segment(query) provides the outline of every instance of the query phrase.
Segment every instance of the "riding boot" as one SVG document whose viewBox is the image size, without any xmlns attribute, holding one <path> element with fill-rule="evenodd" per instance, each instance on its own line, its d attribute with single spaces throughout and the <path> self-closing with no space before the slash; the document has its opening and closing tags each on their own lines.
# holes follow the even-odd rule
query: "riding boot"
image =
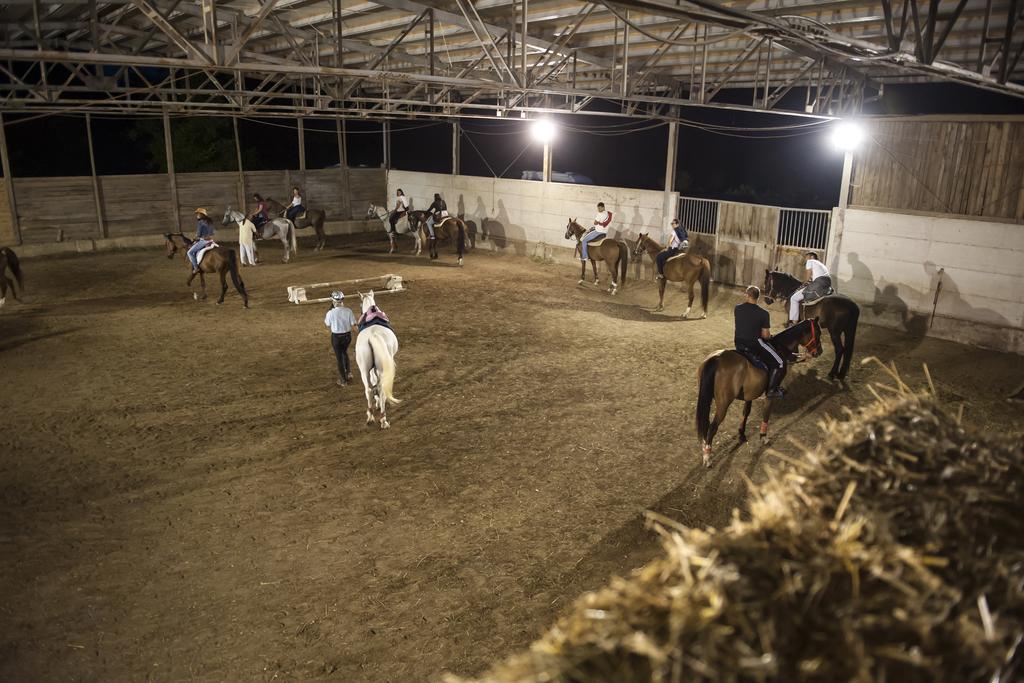
<svg viewBox="0 0 1024 683">
<path fill-rule="evenodd" d="M 782 378 L 784 370 L 781 368 L 773 368 L 769 370 L 767 386 L 765 394 L 766 398 L 780 398 L 784 396 L 784 390 L 778 386 Z"/>
</svg>

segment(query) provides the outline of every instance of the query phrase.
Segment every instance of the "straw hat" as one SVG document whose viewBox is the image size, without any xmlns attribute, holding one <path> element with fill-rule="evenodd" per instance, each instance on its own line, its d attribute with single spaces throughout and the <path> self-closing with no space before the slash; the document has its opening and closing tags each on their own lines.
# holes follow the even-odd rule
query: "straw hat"
<svg viewBox="0 0 1024 683">
<path fill-rule="evenodd" d="M 204 208 L 197 208 L 194 213 L 204 216 L 208 218 L 209 216 L 206 209 Z"/>
</svg>

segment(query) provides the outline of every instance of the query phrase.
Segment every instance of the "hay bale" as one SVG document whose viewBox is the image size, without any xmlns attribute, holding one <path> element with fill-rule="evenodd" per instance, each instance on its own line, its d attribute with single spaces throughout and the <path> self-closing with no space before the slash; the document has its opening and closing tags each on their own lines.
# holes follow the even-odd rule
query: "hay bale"
<svg viewBox="0 0 1024 683">
<path fill-rule="evenodd" d="M 752 488 L 749 520 L 737 515 L 723 531 L 689 529 L 652 514 L 648 519 L 663 541 L 664 556 L 580 600 L 529 650 L 495 666 L 478 680 L 487 682 L 566 681 L 1006 681 L 1014 677 L 1024 626 L 1021 597 L 1024 581 L 1022 499 L 1024 456 L 1020 441 L 974 434 L 932 398 L 900 390 L 843 423 L 828 424 L 825 443 L 795 459 L 786 474 L 769 474 L 767 484 Z"/>
</svg>

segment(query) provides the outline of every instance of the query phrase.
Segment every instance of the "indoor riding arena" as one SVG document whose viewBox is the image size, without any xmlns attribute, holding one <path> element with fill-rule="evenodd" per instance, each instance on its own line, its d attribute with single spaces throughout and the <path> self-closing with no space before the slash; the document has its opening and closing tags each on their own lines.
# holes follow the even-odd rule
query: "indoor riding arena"
<svg viewBox="0 0 1024 683">
<path fill-rule="evenodd" d="M 751 2 L 624 0 L 121 1 L 36 2 L 0 4 L 0 284 L 0 680 L 21 681 L 786 681 L 1015 681 L 1024 677 L 1024 64 L 1024 13 L 1016 2 Z"/>
</svg>

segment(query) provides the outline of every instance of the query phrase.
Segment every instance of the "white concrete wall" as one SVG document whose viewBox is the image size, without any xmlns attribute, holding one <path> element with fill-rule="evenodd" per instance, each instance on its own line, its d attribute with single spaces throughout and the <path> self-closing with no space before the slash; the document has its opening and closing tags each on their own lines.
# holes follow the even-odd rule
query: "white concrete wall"
<svg viewBox="0 0 1024 683">
<path fill-rule="evenodd" d="M 848 209 L 838 255 L 838 289 L 859 302 L 867 321 L 905 329 L 910 332 L 1024 354 L 1024 225 L 944 216 L 857 209 Z"/>
<path fill-rule="evenodd" d="M 471 176 L 414 172 L 391 170 L 388 174 L 388 207 L 393 208 L 397 188 L 412 198 L 413 209 L 427 209 L 437 191 L 444 198 L 452 214 L 464 214 L 466 219 L 475 221 L 480 233 L 474 240 L 476 249 L 512 250 L 516 253 L 560 259 L 569 258 L 575 242 L 563 238 L 568 218 L 575 218 L 584 226 L 591 226 L 598 201 L 603 201 L 607 209 L 613 212 L 612 237 L 635 238 L 638 232 L 651 232 L 654 237 L 666 241 L 668 222 L 664 216 L 664 192 L 655 191 L 517 180 L 496 179 Z M 674 201 L 668 210 L 675 213 Z"/>
</svg>

